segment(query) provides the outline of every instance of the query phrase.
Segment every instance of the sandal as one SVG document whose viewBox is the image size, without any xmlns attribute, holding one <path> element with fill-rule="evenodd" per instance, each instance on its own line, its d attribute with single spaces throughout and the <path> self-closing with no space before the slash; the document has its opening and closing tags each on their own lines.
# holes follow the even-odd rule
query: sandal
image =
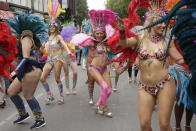
<svg viewBox="0 0 196 131">
<path fill-rule="evenodd" d="M 59 100 L 58 98 L 58 103 L 59 105 L 64 104 L 64 97 L 62 96 L 60 96 Z"/>
<path fill-rule="evenodd" d="M 70 90 L 71 89 L 67 88 L 66 93 L 66 95 L 70 95 Z"/>
<path fill-rule="evenodd" d="M 187 128 L 191 130 L 191 126 L 189 126 L 185 124 L 184 127 L 185 127 L 185 131 L 186 131 L 186 127 Z"/>
<path fill-rule="evenodd" d="M 75 95 L 77 94 L 76 88 L 72 88 L 72 94 Z"/>
<path fill-rule="evenodd" d="M 103 112 L 104 116 L 111 118 L 112 118 L 112 114 L 110 110 L 109 112 L 109 109 L 107 107 L 107 106 L 103 108 Z"/>
<path fill-rule="evenodd" d="M 96 106 L 95 113 L 98 114 L 103 115 L 103 110 L 101 110 L 100 106 Z"/>
<path fill-rule="evenodd" d="M 54 100 L 54 99 L 53 95 L 48 95 L 46 99 L 45 100 L 46 105 L 50 105 Z"/>
</svg>

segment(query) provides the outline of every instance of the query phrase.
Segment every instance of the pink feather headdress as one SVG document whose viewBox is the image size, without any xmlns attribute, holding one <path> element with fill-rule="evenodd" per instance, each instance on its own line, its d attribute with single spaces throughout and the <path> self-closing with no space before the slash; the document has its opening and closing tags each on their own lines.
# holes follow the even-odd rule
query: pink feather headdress
<svg viewBox="0 0 196 131">
<path fill-rule="evenodd" d="M 108 9 L 104 10 L 90 10 L 89 13 L 90 18 L 93 25 L 93 31 L 105 31 L 105 26 L 112 23 L 112 22 L 115 18 L 115 13 L 110 10 L 111 9 Z"/>
</svg>

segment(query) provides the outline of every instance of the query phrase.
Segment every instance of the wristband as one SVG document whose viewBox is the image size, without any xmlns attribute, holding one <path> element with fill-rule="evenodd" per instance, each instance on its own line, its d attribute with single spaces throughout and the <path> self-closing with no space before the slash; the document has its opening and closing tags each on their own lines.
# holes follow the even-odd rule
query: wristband
<svg viewBox="0 0 196 131">
<path fill-rule="evenodd" d="M 23 58 L 16 68 L 15 71 L 16 72 L 17 72 L 23 68 L 28 60 L 28 58 Z"/>
</svg>

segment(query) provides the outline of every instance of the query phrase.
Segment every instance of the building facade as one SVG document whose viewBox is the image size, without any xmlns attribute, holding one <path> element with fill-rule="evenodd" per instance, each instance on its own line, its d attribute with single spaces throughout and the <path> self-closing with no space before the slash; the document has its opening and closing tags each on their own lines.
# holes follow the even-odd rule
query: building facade
<svg viewBox="0 0 196 131">
<path fill-rule="evenodd" d="M 47 6 L 48 0 L 0 0 L 0 10 L 6 10 L 1 8 L 2 5 L 6 5 L 9 9 L 7 10 L 14 12 L 12 13 L 17 14 L 25 12 L 30 12 L 32 11 L 41 15 L 42 14 L 47 13 Z"/>
<path fill-rule="evenodd" d="M 9 11 L 10 12 L 14 14 L 18 14 L 26 12 L 33 12 L 39 15 L 46 15 L 48 11 L 48 0 L 0 0 L 0 16 L 2 11 L 3 12 L 5 13 Z M 63 9 L 70 8 L 73 16 L 76 16 L 76 0 L 59 0 L 59 1 L 61 4 Z"/>
</svg>

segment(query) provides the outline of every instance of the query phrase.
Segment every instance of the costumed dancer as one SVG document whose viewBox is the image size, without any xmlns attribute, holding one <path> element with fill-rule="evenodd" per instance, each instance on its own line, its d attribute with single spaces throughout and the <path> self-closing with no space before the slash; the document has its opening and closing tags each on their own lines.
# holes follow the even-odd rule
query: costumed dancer
<svg viewBox="0 0 196 131">
<path fill-rule="evenodd" d="M 117 87 L 119 78 L 120 71 L 119 73 L 118 68 L 120 64 L 120 62 L 114 62 L 111 64 L 113 64 L 115 71 L 115 85 L 113 89 L 114 92 L 118 91 Z M 117 58 L 122 54 L 117 54 L 117 55 L 112 57 L 112 59 L 115 59 L 115 56 Z"/>
<path fill-rule="evenodd" d="M 192 75 L 192 77 L 189 83 L 188 90 L 187 88 L 188 94 L 193 101 L 196 102 L 196 87 L 195 83 L 196 79 L 196 64 L 195 60 L 196 56 L 195 50 L 196 46 L 196 28 L 195 30 L 196 22 L 196 1 L 194 0 L 180 0 L 171 10 L 168 14 L 168 15 L 159 20 L 158 20 L 154 22 L 150 25 L 145 28 L 146 29 L 150 28 L 154 26 L 163 22 L 166 22 L 166 31 L 169 24 L 169 23 L 175 19 L 177 21 L 176 22 L 171 30 L 171 33 L 170 38 L 168 44 L 168 48 L 171 43 L 172 37 L 175 36 L 177 40 L 177 43 L 179 47 L 182 52 L 184 59 L 188 66 Z M 193 107 L 194 113 L 196 113 L 196 105 L 194 106 Z"/>
<path fill-rule="evenodd" d="M 144 31 L 139 35 L 134 37 L 130 37 L 130 33 L 126 26 L 125 22 L 118 18 L 117 20 L 119 32 L 115 33 L 114 39 L 109 42 L 108 41 L 109 45 L 115 44 L 115 37 L 117 37 L 116 42 L 117 46 L 129 47 L 130 49 L 126 48 L 122 50 L 123 54 L 118 59 L 129 56 L 130 60 L 130 66 L 134 61 L 133 57 L 136 58 L 135 52 L 137 52 L 139 59 L 139 68 L 141 72 L 140 79 L 138 85 L 138 112 L 140 124 L 141 131 L 147 131 L 151 130 L 151 119 L 153 110 L 157 100 L 158 110 L 160 131 L 171 131 L 172 129 L 170 123 L 170 118 L 174 103 L 176 87 L 175 89 L 175 83 L 171 76 L 169 72 L 169 64 L 167 58 L 164 62 L 167 52 L 167 42 L 163 39 L 163 35 L 165 28 L 165 23 L 159 24 L 149 29 Z M 144 26 L 148 26 L 149 25 L 160 18 L 165 15 L 163 9 L 165 2 L 164 0 L 132 0 L 129 6 L 128 13 L 129 11 L 129 17 L 134 25 L 138 25 L 140 21 L 139 17 L 136 13 L 137 9 L 141 7 L 147 8 L 146 18 Z M 182 57 L 173 44 L 171 44 L 168 52 L 171 57 L 176 63 L 180 64 L 184 62 Z M 131 26 L 130 24 L 127 26 Z"/>
<path fill-rule="evenodd" d="M 135 62 L 134 65 L 130 66 L 128 70 L 129 79 L 129 83 L 132 83 L 132 80 L 133 80 L 135 84 L 137 81 L 137 75 L 139 70 L 137 64 L 136 65 L 137 62 Z M 132 79 L 132 71 L 133 71 L 133 75 L 134 74 Z M 136 58 L 136 61 L 137 61 L 138 58 Z"/>
<path fill-rule="evenodd" d="M 99 114 L 103 114 L 108 117 L 112 117 L 112 114 L 108 108 L 107 103 L 106 103 L 108 99 L 112 92 L 112 86 L 110 76 L 110 70 L 108 64 L 109 64 L 108 49 L 106 45 L 106 41 L 113 35 L 114 31 L 111 26 L 107 25 L 109 24 L 114 20 L 115 16 L 113 12 L 108 9 L 109 10 L 101 10 L 95 11 L 97 10 L 91 10 L 89 11 L 89 15 L 93 25 L 93 37 L 81 33 L 76 35 L 72 38 L 71 44 L 77 45 L 85 47 L 88 47 L 88 60 L 90 64 L 88 70 L 88 84 L 89 88 L 94 88 L 94 82 L 96 81 L 101 87 L 101 95 L 99 99 L 96 104 L 96 112 Z M 93 103 L 93 97 L 91 91 L 90 94 L 90 103 Z M 103 110 L 101 107 L 103 104 Z"/>
<path fill-rule="evenodd" d="M 16 67 L 12 64 L 11 63 L 15 60 L 15 56 L 17 53 L 16 41 L 16 37 L 12 35 L 11 36 L 11 31 L 9 27 L 8 27 L 6 23 L 0 22 L 0 108 L 4 108 L 5 106 L 5 83 L 4 78 L 7 77 L 11 80 L 10 76 L 9 78 L 10 72 L 8 70 L 9 67 L 13 68 L 11 69 L 14 70 L 15 68 Z"/>
<path fill-rule="evenodd" d="M 174 107 L 175 113 L 176 125 L 175 127 L 176 131 L 181 131 L 181 122 L 184 110 L 185 107 L 186 111 L 186 121 L 184 127 L 185 127 L 185 131 L 190 131 L 191 129 L 190 125 L 193 115 L 193 105 L 195 105 L 196 103 L 193 102 L 189 96 L 187 90 L 191 76 L 190 72 L 187 68 L 188 66 L 184 64 L 185 65 L 181 65 L 175 64 L 170 68 L 169 72 L 172 73 L 172 76 L 176 83 L 176 98 L 175 109 Z"/>
<path fill-rule="evenodd" d="M 184 111 L 185 108 L 186 112 L 186 120 L 184 125 L 185 131 L 191 131 L 191 126 L 190 126 L 192 118 L 193 118 L 193 109 L 196 103 L 195 102 L 191 100 L 190 96 L 189 96 L 187 91 L 189 84 L 189 82 L 191 78 L 191 74 L 189 68 L 188 70 L 188 65 L 185 64 L 181 65 L 173 64 L 172 68 L 170 68 L 170 74 L 171 72 L 174 80 L 175 80 L 176 84 L 176 101 L 174 110 L 175 114 L 175 118 L 176 122 L 175 129 L 177 131 L 181 131 L 181 122 Z M 178 0 L 167 0 L 165 9 L 166 8 L 168 12 L 180 1 Z M 178 46 L 176 41 L 175 40 L 175 45 L 179 52 L 183 55 Z M 174 25 L 175 24 L 175 20 L 172 20 L 170 25 Z M 169 27 L 170 28 L 173 26 Z"/>
<path fill-rule="evenodd" d="M 72 94 L 76 95 L 74 94 L 78 93 L 76 92 L 77 76 L 77 66 L 76 57 L 74 53 L 75 47 L 75 46 L 70 44 L 70 42 L 72 38 L 75 34 L 76 33 L 78 32 L 76 28 L 76 27 L 71 25 L 71 26 L 64 27 L 61 32 L 61 35 L 66 43 L 68 47 L 71 52 L 71 54 L 69 55 L 63 52 L 64 53 L 63 55 L 64 59 L 63 66 L 65 74 L 65 82 L 67 90 L 66 91 L 66 95 L 69 95 L 70 93 L 69 82 L 70 84 L 69 79 L 69 68 L 68 68 L 70 64 L 72 71 L 73 75 L 73 79 Z"/>
<path fill-rule="evenodd" d="M 81 33 L 84 33 L 90 36 L 91 36 L 93 32 L 93 28 L 91 23 L 89 19 L 88 21 L 84 21 L 83 25 L 84 23 L 84 30 L 82 30 L 83 32 Z M 90 62 L 88 59 L 88 48 L 84 47 L 83 47 L 82 51 L 83 61 L 83 65 L 84 63 L 87 70 L 87 77 L 88 75 L 88 68 L 90 64 L 89 62 Z M 92 97 L 91 98 L 93 97 L 94 86 L 91 87 L 93 88 L 88 88 L 89 92 L 90 93 Z M 91 100 L 90 99 L 89 104 L 93 104 L 93 101 Z M 88 84 L 88 78 L 85 83 Z"/>
<path fill-rule="evenodd" d="M 17 76 L 16 77 L 13 81 L 8 89 L 8 94 L 12 102 L 14 103 L 17 110 L 19 114 L 19 117 L 13 122 L 19 124 L 26 120 L 30 117 L 25 108 L 23 101 L 19 95 L 18 94 L 22 91 L 25 98 L 29 106 L 32 111 L 35 118 L 35 123 L 30 127 L 31 129 L 35 128 L 39 128 L 45 125 L 46 123 L 42 114 L 42 111 L 38 102 L 34 96 L 35 91 L 37 87 L 42 71 L 42 67 L 40 63 L 38 61 L 38 56 L 39 50 L 41 46 L 41 43 L 45 42 L 45 37 L 47 33 L 45 31 L 48 27 L 41 18 L 37 16 L 32 14 L 21 14 L 17 16 L 16 16 L 12 19 L 8 19 L 8 24 L 12 30 L 13 34 L 14 33 L 20 37 L 19 39 L 22 47 L 22 51 L 23 57 L 22 59 L 15 70 L 11 73 L 11 77 Z"/>
<path fill-rule="evenodd" d="M 5 84 L 4 77 L 0 76 L 0 108 L 4 108 L 6 104 L 5 99 Z"/>
<path fill-rule="evenodd" d="M 54 68 L 55 75 L 55 79 L 59 89 L 60 96 L 58 100 L 58 104 L 63 104 L 64 102 L 63 89 L 63 85 L 60 78 L 61 70 L 63 62 L 63 57 L 62 53 L 63 49 L 65 49 L 64 52 L 66 55 L 70 54 L 70 51 L 67 46 L 59 32 L 60 24 L 58 20 L 56 19 L 59 14 L 61 14 L 58 12 L 62 9 L 58 8 L 60 7 L 58 1 L 54 0 L 52 4 L 50 0 L 48 4 L 48 12 L 51 19 L 50 21 L 49 28 L 50 28 L 48 32 L 49 36 L 48 41 L 45 45 L 45 48 L 48 53 L 48 55 L 46 63 L 43 69 L 43 72 L 40 81 L 41 81 L 46 92 L 47 93 L 46 104 L 50 104 L 54 99 L 54 98 L 50 90 L 48 82 L 47 83 L 46 79 L 53 68 Z"/>
<path fill-rule="evenodd" d="M 92 26 L 92 25 L 89 20 L 87 20 L 85 19 L 82 24 L 83 24 L 82 27 L 83 25 L 82 33 L 84 33 L 90 35 L 93 33 Z M 88 52 L 88 48 L 83 47 L 82 50 L 82 54 L 83 58 L 82 63 L 82 67 L 83 69 L 87 69 L 88 71 L 87 67 L 88 69 L 86 62 L 87 62 Z"/>
</svg>

